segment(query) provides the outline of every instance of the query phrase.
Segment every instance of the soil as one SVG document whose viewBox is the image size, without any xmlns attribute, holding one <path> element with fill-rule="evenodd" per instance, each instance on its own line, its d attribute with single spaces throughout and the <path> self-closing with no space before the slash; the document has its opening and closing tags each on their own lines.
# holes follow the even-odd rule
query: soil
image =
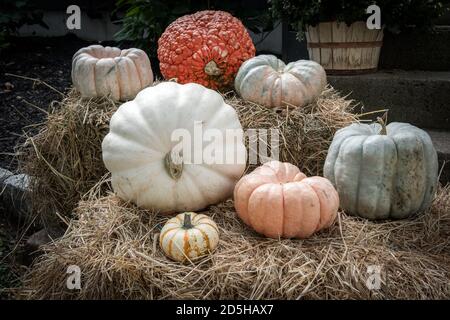
<svg viewBox="0 0 450 320">
<path fill-rule="evenodd" d="M 74 52 L 87 43 L 76 38 L 63 37 L 50 39 L 36 38 L 19 38 L 14 40 L 9 48 L 0 54 L 0 106 L 1 110 L 0 119 L 0 167 L 15 171 L 17 164 L 13 157 L 15 145 L 21 141 L 21 136 L 30 126 L 42 122 L 47 114 L 40 109 L 47 110 L 52 100 L 60 99 L 60 94 L 44 85 L 31 80 L 20 78 L 9 74 L 39 79 L 47 83 L 63 93 L 70 85 L 70 68 L 71 58 Z"/>
<path fill-rule="evenodd" d="M 25 132 L 32 134 L 39 130 L 39 125 L 44 121 L 52 101 L 61 100 L 61 95 L 58 91 L 64 93 L 71 87 L 70 73 L 72 56 L 78 49 L 93 43 L 79 39 L 74 36 L 67 36 L 55 38 L 15 38 L 6 50 L 0 51 L 0 167 L 5 168 L 13 172 L 17 171 L 17 162 L 14 156 L 15 146 L 23 141 L 23 136 Z M 20 284 L 20 276 L 30 262 L 25 247 L 25 240 L 34 232 L 39 231 L 27 226 L 21 225 L 9 218 L 0 201 L 0 300 L 12 297 L 8 289 L 16 287 Z M 55 89 L 50 88 L 39 81 L 34 81 L 26 78 L 39 79 Z"/>
<path fill-rule="evenodd" d="M 12 297 L 12 292 L 9 290 L 20 285 L 20 277 L 26 269 L 25 264 L 28 264 L 24 260 L 25 256 L 24 251 L 25 243 L 21 233 L 22 228 L 13 223 L 6 218 L 1 202 L 0 204 L 0 300 L 7 299 Z"/>
<path fill-rule="evenodd" d="M 14 158 L 14 147 L 22 141 L 24 132 L 31 130 L 30 134 L 37 131 L 38 124 L 44 122 L 46 113 L 39 109 L 48 110 L 52 101 L 58 100 L 62 97 L 58 92 L 41 83 L 19 77 L 27 77 L 41 80 L 61 92 L 65 92 L 72 86 L 70 77 L 72 56 L 78 49 L 96 43 L 82 40 L 72 35 L 62 37 L 50 38 L 43 38 L 35 37 L 14 39 L 8 49 L 0 53 L 0 166 L 14 172 L 18 166 Z M 153 72 L 158 76 L 159 72 L 156 59 L 151 59 Z M 102 43 L 102 45 L 118 45 L 113 42 Z"/>
<path fill-rule="evenodd" d="M 50 38 L 32 37 L 28 38 L 16 38 L 12 40 L 8 48 L 0 52 L 0 167 L 15 173 L 18 165 L 15 156 L 15 147 L 24 141 L 24 134 L 32 135 L 36 133 L 46 118 L 46 113 L 50 108 L 53 101 L 61 100 L 61 93 L 67 92 L 71 86 L 71 62 L 73 54 L 80 48 L 96 43 L 82 40 L 72 35 L 62 37 Z M 20 285 L 20 277 L 31 262 L 30 254 L 26 249 L 25 242 L 28 237 L 38 230 L 31 226 L 18 224 L 9 218 L 0 201 L 0 300 L 13 297 L 8 288 L 14 288 Z M 160 77 L 157 59 L 151 58 L 152 69 L 156 77 Z M 126 43 L 122 45 L 112 42 L 102 42 L 104 46 L 132 47 Z"/>
</svg>

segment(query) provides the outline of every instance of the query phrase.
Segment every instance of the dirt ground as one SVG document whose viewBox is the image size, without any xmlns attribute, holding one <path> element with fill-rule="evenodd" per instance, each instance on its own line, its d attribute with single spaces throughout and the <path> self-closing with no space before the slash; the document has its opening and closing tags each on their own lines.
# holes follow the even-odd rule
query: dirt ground
<svg viewBox="0 0 450 320">
<path fill-rule="evenodd" d="M 34 78 L 42 80 L 61 92 L 65 92 L 70 85 L 70 70 L 71 58 L 74 52 L 87 43 L 74 37 L 62 37 L 49 39 L 37 38 L 26 38 L 16 39 L 6 51 L 0 53 L 0 106 L 1 110 L 0 117 L 0 166 L 12 171 L 16 169 L 16 164 L 13 157 L 14 147 L 20 140 L 25 130 L 43 121 L 46 114 L 40 109 L 47 110 L 51 101 L 58 99 L 60 95 L 46 86 L 22 77 Z"/>
<path fill-rule="evenodd" d="M 15 158 L 15 147 L 22 142 L 25 133 L 32 135 L 38 131 L 46 116 L 46 111 L 50 109 L 52 101 L 61 100 L 61 93 L 67 92 L 71 85 L 71 62 L 73 54 L 79 49 L 95 43 L 79 39 L 71 34 L 63 37 L 49 38 L 30 37 L 13 39 L 7 49 L 0 51 L 0 167 L 16 173 L 17 169 L 17 162 Z M 25 269 L 27 264 L 31 262 L 25 250 L 24 242 L 35 230 L 22 225 L 18 225 L 9 219 L 0 202 L 0 299 L 10 297 L 9 293 L 4 291 L 5 288 L 14 287 L 19 284 L 19 276 Z M 151 58 L 152 68 L 156 78 L 160 76 L 157 59 Z M 128 48 L 130 44 L 120 44 L 113 42 L 103 42 L 103 46 L 117 46 L 121 48 Z"/>
<path fill-rule="evenodd" d="M 66 92 L 71 84 L 70 76 L 72 55 L 80 48 L 93 43 L 81 40 L 73 36 L 54 38 L 18 38 L 12 41 L 10 47 L 0 52 L 0 166 L 13 172 L 17 171 L 17 163 L 14 156 L 15 146 L 23 140 L 23 135 L 26 131 L 31 135 L 39 129 L 39 125 L 45 120 L 46 115 L 45 111 L 49 109 L 51 102 L 60 99 L 60 94 L 56 91 Z M 18 224 L 10 219 L 0 203 L 0 299 L 10 297 L 9 293 L 3 289 L 18 286 L 20 275 L 30 262 L 25 251 L 24 243 L 28 236 L 37 230 Z M 55 89 L 51 89 L 38 81 L 31 79 L 39 79 Z"/>
</svg>

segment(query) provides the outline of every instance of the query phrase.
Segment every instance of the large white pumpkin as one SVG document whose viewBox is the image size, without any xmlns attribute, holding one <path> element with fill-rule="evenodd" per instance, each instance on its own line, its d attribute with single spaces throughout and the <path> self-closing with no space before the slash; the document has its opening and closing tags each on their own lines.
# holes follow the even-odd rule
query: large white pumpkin
<svg viewBox="0 0 450 320">
<path fill-rule="evenodd" d="M 133 99 L 139 91 L 153 83 L 153 74 L 148 56 L 143 50 L 134 48 L 122 50 L 115 47 L 104 47 L 100 45 L 92 45 L 79 50 L 74 54 L 72 62 L 72 80 L 73 84 L 83 97 L 97 97 L 110 95 L 113 100 L 122 101 Z"/>
<path fill-rule="evenodd" d="M 286 64 L 272 55 L 259 55 L 244 62 L 241 66 L 235 79 L 235 89 L 243 99 L 264 105 L 270 107 L 279 107 L 287 104 L 300 107 L 308 104 L 316 99 L 323 91 L 327 83 L 326 74 L 322 66 L 314 61 L 306 60 L 300 60 Z"/>
<path fill-rule="evenodd" d="M 438 164 L 436 151 L 428 134 L 424 131 L 410 124 L 393 122 L 383 128 L 380 124 L 353 124 L 337 131 L 329 150 L 324 167 L 324 176 L 330 180 L 336 188 L 339 194 L 341 207 L 348 212 L 369 219 L 404 218 L 429 207 L 436 191 L 438 178 Z"/>
<path fill-rule="evenodd" d="M 225 103 L 221 95 L 214 91 L 193 83 L 183 85 L 172 82 L 165 82 L 141 91 L 134 100 L 124 103 L 111 118 L 110 131 L 102 142 L 103 160 L 107 168 L 112 174 L 112 187 L 121 199 L 130 200 L 139 206 L 164 213 L 199 210 L 228 198 L 232 195 L 234 186 L 245 170 L 246 164 L 246 150 L 242 136 L 242 129 L 235 109 Z M 198 135 L 200 124 L 205 135 L 213 133 L 225 136 L 227 132 L 238 132 L 242 137 L 236 139 L 224 139 L 223 145 L 214 159 L 217 163 L 210 161 L 196 161 L 198 152 L 190 152 L 190 161 L 186 161 L 187 149 L 179 150 L 179 140 L 174 139 L 172 135 L 176 129 L 182 129 L 192 137 L 192 142 Z M 234 161 L 222 161 L 219 153 L 227 156 Z M 204 152 L 211 144 L 205 141 L 201 147 Z"/>
</svg>

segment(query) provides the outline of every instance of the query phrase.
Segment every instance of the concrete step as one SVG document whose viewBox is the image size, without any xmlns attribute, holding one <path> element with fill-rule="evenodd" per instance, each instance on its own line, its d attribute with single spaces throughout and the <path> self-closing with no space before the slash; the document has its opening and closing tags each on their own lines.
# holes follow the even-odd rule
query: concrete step
<svg viewBox="0 0 450 320">
<path fill-rule="evenodd" d="M 444 131 L 425 129 L 430 136 L 436 149 L 438 154 L 439 164 L 439 169 L 443 171 L 441 171 L 440 182 L 445 185 L 445 184 L 450 183 L 450 131 Z"/>
<path fill-rule="evenodd" d="M 368 112 L 384 109 L 389 109 L 388 118 L 389 122 L 396 121 L 412 123 L 418 127 L 450 131 L 450 71 L 441 72 L 429 71 L 405 71 L 395 70 L 393 71 L 380 71 L 376 73 L 363 75 L 341 76 L 329 75 L 328 80 L 332 86 L 339 90 L 344 94 L 350 94 L 349 97 L 361 102 L 361 110 L 356 111 Z"/>
</svg>

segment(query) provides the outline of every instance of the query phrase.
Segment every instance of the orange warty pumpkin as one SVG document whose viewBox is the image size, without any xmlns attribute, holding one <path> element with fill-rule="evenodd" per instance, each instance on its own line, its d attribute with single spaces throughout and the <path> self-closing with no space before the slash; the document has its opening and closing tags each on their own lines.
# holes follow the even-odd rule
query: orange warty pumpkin
<svg viewBox="0 0 450 320">
<path fill-rule="evenodd" d="M 179 18 L 169 25 L 158 41 L 158 56 L 160 63 L 160 70 L 165 79 L 176 79 L 180 84 L 195 82 L 213 89 L 219 89 L 228 87 L 232 85 L 236 74 L 242 63 L 255 55 L 255 48 L 249 35 L 241 21 L 227 12 L 207 10 L 184 16 Z"/>
<path fill-rule="evenodd" d="M 336 217 L 339 205 L 339 196 L 329 180 L 322 177 L 308 177 L 292 164 L 275 161 L 271 161 L 259 167 L 249 174 L 244 176 L 235 186 L 234 195 L 234 202 L 237 214 L 245 223 L 259 233 L 271 238 L 306 238 L 318 231 L 331 225 Z"/>
</svg>

